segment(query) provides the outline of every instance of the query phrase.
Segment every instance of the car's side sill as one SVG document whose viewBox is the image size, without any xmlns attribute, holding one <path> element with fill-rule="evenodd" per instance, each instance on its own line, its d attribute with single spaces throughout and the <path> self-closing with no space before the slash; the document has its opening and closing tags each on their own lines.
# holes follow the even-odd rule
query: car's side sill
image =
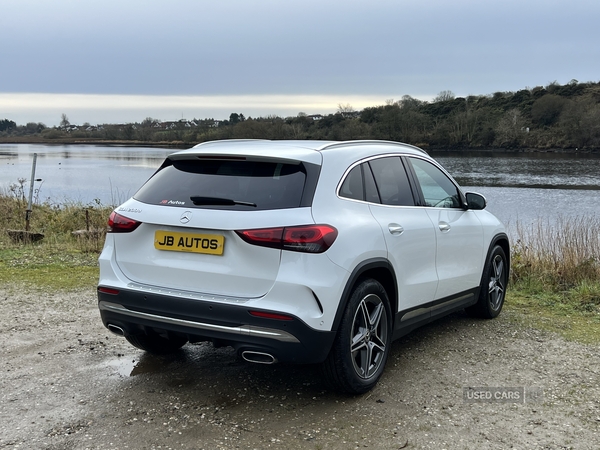
<svg viewBox="0 0 600 450">
<path fill-rule="evenodd" d="M 413 330 L 430 322 L 456 311 L 461 310 L 476 303 L 479 293 L 479 288 L 475 288 L 471 290 L 466 291 L 454 296 L 438 300 L 407 310 L 400 311 L 396 314 L 393 339 L 397 339 L 407 334 Z"/>
</svg>

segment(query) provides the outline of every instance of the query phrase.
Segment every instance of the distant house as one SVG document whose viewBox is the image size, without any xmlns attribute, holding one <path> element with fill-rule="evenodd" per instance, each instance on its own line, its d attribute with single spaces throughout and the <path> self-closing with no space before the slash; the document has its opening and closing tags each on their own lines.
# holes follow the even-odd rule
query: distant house
<svg viewBox="0 0 600 450">
<path fill-rule="evenodd" d="M 342 113 L 341 111 L 342 117 L 344 117 L 345 119 L 354 118 L 360 118 L 360 111 L 343 111 Z"/>
<path fill-rule="evenodd" d="M 167 121 L 158 123 L 154 126 L 161 129 L 170 130 L 195 127 L 199 125 L 197 119 L 189 121 L 185 119 L 181 119 L 176 121 Z"/>
<path fill-rule="evenodd" d="M 160 128 L 165 130 L 174 129 L 178 127 L 178 121 L 166 121 L 160 123 Z"/>
<path fill-rule="evenodd" d="M 60 127 L 62 131 L 69 133 L 73 132 L 74 131 L 79 131 L 79 126 L 75 125 L 69 125 L 65 126 L 62 126 Z"/>
<path fill-rule="evenodd" d="M 307 117 L 313 120 L 314 121 L 322 120 L 323 119 L 323 115 L 319 114 L 314 114 L 316 115 L 308 115 Z"/>
</svg>

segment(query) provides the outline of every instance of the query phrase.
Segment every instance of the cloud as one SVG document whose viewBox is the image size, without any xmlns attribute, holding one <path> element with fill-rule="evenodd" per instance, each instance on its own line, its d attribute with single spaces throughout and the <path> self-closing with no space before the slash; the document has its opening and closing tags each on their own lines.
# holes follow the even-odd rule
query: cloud
<svg viewBox="0 0 600 450">
<path fill-rule="evenodd" d="M 286 102 L 294 106 L 301 97 L 341 99 L 333 102 L 353 103 L 352 97 L 383 99 L 408 95 L 419 98 L 430 97 L 445 89 L 460 95 L 482 95 L 500 91 L 514 91 L 551 82 L 596 81 L 600 70 L 600 31 L 597 25 L 600 3 L 587 0 L 505 0 L 501 2 L 474 0 L 327 0 L 226 0 L 216 1 L 176 0 L 166 3 L 137 0 L 53 0 L 4 0 L 0 17 L 0 91 L 11 93 L 61 94 L 52 101 L 63 102 L 68 94 L 147 96 L 162 104 L 165 98 L 186 97 L 200 99 L 183 111 L 180 104 L 136 114 L 169 116 L 194 115 L 198 104 L 198 116 L 225 114 L 231 103 L 210 110 L 200 105 L 252 97 L 259 102 L 282 95 L 292 100 L 266 104 L 274 110 L 255 109 L 253 115 L 282 114 Z M 114 118 L 138 103 L 126 96 L 115 103 Z M 88 97 L 91 110 L 105 111 L 102 101 Z M 21 109 L 16 107 L 0 109 L 0 115 Z"/>
<path fill-rule="evenodd" d="M 29 122 L 42 122 L 50 126 L 58 124 L 62 113 L 67 115 L 71 123 L 80 124 L 85 122 L 94 123 L 140 122 L 147 117 L 168 120 L 199 118 L 227 119 L 232 112 L 242 113 L 247 117 L 264 117 L 269 115 L 294 116 L 301 112 L 309 114 L 328 114 L 336 111 L 339 104 L 351 104 L 356 110 L 385 103 L 385 97 L 353 95 L 355 96 L 284 95 L 190 96 L 101 95 L 97 94 L 44 94 L 0 93 L 0 116 L 4 116 L 21 124 Z"/>
</svg>

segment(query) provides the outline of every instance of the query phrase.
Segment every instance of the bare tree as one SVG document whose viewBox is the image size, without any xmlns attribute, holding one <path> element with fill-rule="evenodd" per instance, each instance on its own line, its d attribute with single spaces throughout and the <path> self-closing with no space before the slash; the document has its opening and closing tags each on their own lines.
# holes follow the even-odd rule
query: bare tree
<svg viewBox="0 0 600 450">
<path fill-rule="evenodd" d="M 63 127 L 67 127 L 71 124 L 70 123 L 66 114 L 64 113 L 62 113 L 61 116 L 60 126 Z"/>
<path fill-rule="evenodd" d="M 455 95 L 452 91 L 448 90 L 444 90 L 439 93 L 433 100 L 434 103 L 443 101 L 447 101 L 455 99 Z"/>
<path fill-rule="evenodd" d="M 521 140 L 525 137 L 527 131 L 524 125 L 524 121 L 522 113 L 518 108 L 513 108 L 504 113 L 504 114 L 497 123 L 495 129 L 495 143 L 500 146 L 507 147 L 519 145 Z"/>
<path fill-rule="evenodd" d="M 342 103 L 338 104 L 338 113 L 342 114 L 343 115 L 345 114 L 354 112 L 354 108 L 349 104 L 340 104 Z"/>
</svg>

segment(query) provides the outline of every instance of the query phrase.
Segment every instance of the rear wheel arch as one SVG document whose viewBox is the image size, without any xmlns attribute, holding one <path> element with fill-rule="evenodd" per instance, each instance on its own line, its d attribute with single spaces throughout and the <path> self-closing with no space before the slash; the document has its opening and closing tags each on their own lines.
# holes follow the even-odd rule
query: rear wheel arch
<svg viewBox="0 0 600 450">
<path fill-rule="evenodd" d="M 337 331 L 351 295 L 356 286 L 361 283 L 364 279 L 369 278 L 376 280 L 382 285 L 386 292 L 389 300 L 392 313 L 392 326 L 395 313 L 397 310 L 397 301 L 398 297 L 397 290 L 397 281 L 391 264 L 387 259 L 381 258 L 367 260 L 362 262 L 354 269 L 347 282 L 339 302 L 333 324 L 332 331 Z"/>
</svg>

